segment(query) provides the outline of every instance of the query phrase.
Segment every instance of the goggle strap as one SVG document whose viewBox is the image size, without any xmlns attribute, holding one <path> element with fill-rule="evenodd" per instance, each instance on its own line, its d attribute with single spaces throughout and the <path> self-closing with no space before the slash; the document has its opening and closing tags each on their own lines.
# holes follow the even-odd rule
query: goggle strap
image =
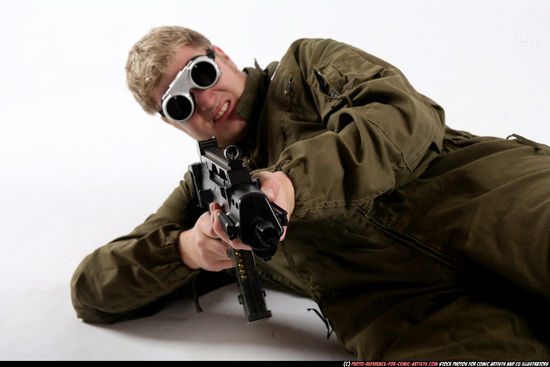
<svg viewBox="0 0 550 367">
<path fill-rule="evenodd" d="M 215 60 L 215 54 L 213 50 L 214 49 L 209 48 L 208 50 L 207 48 L 207 56 L 213 60 Z"/>
</svg>

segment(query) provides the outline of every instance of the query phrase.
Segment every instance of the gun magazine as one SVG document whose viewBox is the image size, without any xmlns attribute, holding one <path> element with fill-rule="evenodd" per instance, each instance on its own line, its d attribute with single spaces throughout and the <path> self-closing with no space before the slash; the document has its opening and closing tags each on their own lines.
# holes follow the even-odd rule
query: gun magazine
<svg viewBox="0 0 550 367">
<path fill-rule="evenodd" d="M 258 273 L 254 256 L 252 251 L 230 249 L 231 255 L 235 268 L 235 274 L 240 293 L 239 298 L 239 303 L 243 305 L 244 311 L 248 321 L 251 322 L 268 318 L 272 316 L 271 311 L 267 309 L 267 305 L 265 299 L 265 292 L 262 287 L 260 277 Z"/>
</svg>

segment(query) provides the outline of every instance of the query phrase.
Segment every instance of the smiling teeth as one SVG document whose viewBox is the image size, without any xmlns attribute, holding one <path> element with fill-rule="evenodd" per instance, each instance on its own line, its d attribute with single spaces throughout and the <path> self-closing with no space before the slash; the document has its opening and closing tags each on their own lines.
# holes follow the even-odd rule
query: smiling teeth
<svg viewBox="0 0 550 367">
<path fill-rule="evenodd" d="M 225 102 L 225 103 L 222 108 L 214 118 L 214 121 L 216 121 L 220 119 L 225 113 L 227 110 L 229 106 L 229 102 Z"/>
</svg>

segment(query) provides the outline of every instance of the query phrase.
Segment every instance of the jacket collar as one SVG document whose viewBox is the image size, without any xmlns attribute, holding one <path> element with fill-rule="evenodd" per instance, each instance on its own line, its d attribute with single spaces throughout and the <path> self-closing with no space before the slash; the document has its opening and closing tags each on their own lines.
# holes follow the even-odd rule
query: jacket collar
<svg viewBox="0 0 550 367">
<path fill-rule="evenodd" d="M 258 118 L 265 99 L 265 97 L 269 83 L 268 74 L 267 69 L 262 71 L 257 62 L 255 62 L 255 67 L 248 67 L 244 69 L 248 76 L 244 92 L 237 108 L 237 113 L 250 123 L 255 124 Z"/>
<path fill-rule="evenodd" d="M 255 60 L 255 67 L 248 67 L 244 69 L 248 76 L 244 92 L 237 108 L 237 113 L 247 121 L 251 128 L 246 137 L 238 144 L 244 154 L 248 156 L 255 147 L 257 142 L 257 130 L 261 112 L 264 104 L 268 88 L 273 74 L 277 68 L 278 62 L 272 62 L 264 71 Z"/>
</svg>

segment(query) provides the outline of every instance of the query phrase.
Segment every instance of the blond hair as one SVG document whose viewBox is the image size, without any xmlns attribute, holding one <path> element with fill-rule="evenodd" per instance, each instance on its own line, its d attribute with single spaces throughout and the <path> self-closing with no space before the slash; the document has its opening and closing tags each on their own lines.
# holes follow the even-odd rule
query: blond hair
<svg viewBox="0 0 550 367">
<path fill-rule="evenodd" d="M 161 26 L 153 29 L 133 46 L 129 53 L 126 65 L 126 75 L 128 87 L 137 101 L 147 113 L 152 114 L 158 112 L 159 108 L 158 104 L 153 100 L 153 91 L 160 83 L 166 71 L 170 65 L 176 52 L 186 45 L 198 49 L 209 50 L 212 46 L 209 40 L 201 34 L 193 30 L 177 26 Z"/>
</svg>

